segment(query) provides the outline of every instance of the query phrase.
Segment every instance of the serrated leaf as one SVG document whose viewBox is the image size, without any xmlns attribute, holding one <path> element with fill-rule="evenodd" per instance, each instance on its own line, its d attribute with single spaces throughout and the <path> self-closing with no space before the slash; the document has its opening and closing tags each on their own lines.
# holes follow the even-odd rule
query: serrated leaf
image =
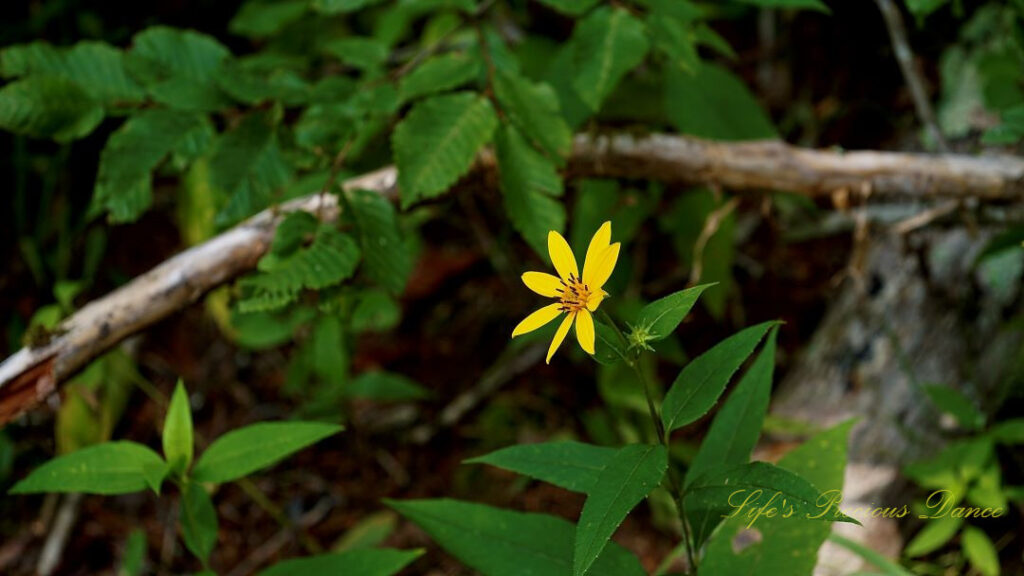
<svg viewBox="0 0 1024 576">
<path fill-rule="evenodd" d="M 926 522 L 921 530 L 913 537 L 904 550 L 904 554 L 909 558 L 913 558 L 925 555 L 939 549 L 953 538 L 959 531 L 965 520 L 961 517 L 948 516 Z"/>
<path fill-rule="evenodd" d="M 393 132 L 392 142 L 403 208 L 418 201 L 439 196 L 467 172 L 474 162 L 477 150 L 489 141 L 498 123 L 497 116 L 488 100 L 474 93 L 464 92 L 438 96 L 418 102 Z"/>
<path fill-rule="evenodd" d="M 181 30 L 163 26 L 154 26 L 134 35 L 132 47 L 126 58 L 126 65 L 131 75 L 145 86 L 150 95 L 157 101 L 173 108 L 204 111 L 215 111 L 229 106 L 231 102 L 216 85 L 217 73 L 223 61 L 230 57 L 230 52 L 212 37 L 190 30 Z"/>
<path fill-rule="evenodd" d="M 490 576 L 565 576 L 573 567 L 573 542 L 575 526 L 565 520 L 544 514 L 515 512 L 478 504 L 446 499 L 433 500 L 385 501 L 388 505 L 426 531 L 440 546 L 470 567 Z M 589 572 L 592 576 L 639 576 L 646 573 L 634 556 L 613 542 L 605 548 Z"/>
<path fill-rule="evenodd" d="M 747 528 L 750 520 L 741 513 L 726 520 L 707 543 L 702 568 L 712 574 L 747 574 L 753 576 L 773 576 L 780 574 L 799 576 L 811 576 L 817 562 L 818 550 L 832 532 L 831 523 L 794 517 L 759 518 L 752 528 Z M 779 461 L 778 465 L 801 476 L 819 490 L 834 495 L 841 495 L 849 434 L 854 421 L 848 421 L 815 436 L 787 454 Z"/>
<path fill-rule="evenodd" d="M 294 301 L 302 289 L 320 290 L 338 284 L 353 274 L 360 258 L 360 250 L 352 238 L 328 225 L 321 225 L 310 245 L 285 258 L 278 259 L 272 254 L 261 259 L 259 267 L 262 273 L 244 278 L 239 283 L 241 287 L 252 290 L 252 294 L 238 304 L 242 312 L 266 311 L 282 307 Z"/>
<path fill-rule="evenodd" d="M 411 271 L 413 263 L 409 253 L 404 246 L 404 241 L 392 204 L 379 193 L 365 190 L 353 190 L 343 192 L 347 198 L 347 206 L 351 207 L 362 252 L 364 269 L 373 281 L 389 290 L 392 294 L 401 294 Z"/>
<path fill-rule="evenodd" d="M 399 86 L 399 96 L 402 102 L 409 102 L 425 96 L 443 92 L 459 87 L 475 79 L 480 75 L 481 67 L 481 62 L 478 57 L 460 52 L 453 52 L 433 57 L 426 60 L 401 79 Z"/>
<path fill-rule="evenodd" d="M 983 576 L 998 576 L 1000 572 L 1000 564 L 997 551 L 988 536 L 979 528 L 972 526 L 966 526 L 961 537 L 961 542 L 964 553 L 971 565 Z"/>
<path fill-rule="evenodd" d="M 216 142 L 210 158 L 209 173 L 211 185 L 229 197 L 228 204 L 221 209 L 216 218 L 216 223 L 221 226 L 230 225 L 268 206 L 274 191 L 284 186 L 292 177 L 291 167 L 283 158 L 274 133 L 275 119 L 271 114 L 253 113 L 247 116 L 233 129 L 221 135 Z"/>
<path fill-rule="evenodd" d="M 771 321 L 749 327 L 724 340 L 686 365 L 677 377 L 665 397 L 662 408 L 662 414 L 665 430 L 670 433 L 674 430 L 692 422 L 701 417 L 714 405 L 732 376 L 749 356 L 768 330 L 778 322 Z"/>
<path fill-rule="evenodd" d="M 499 175 L 506 211 L 514 226 L 537 253 L 543 255 L 547 253 L 547 236 L 550 230 L 561 232 L 565 230 L 566 216 L 564 205 L 555 198 L 563 194 L 561 178 L 552 162 L 531 147 L 513 125 L 503 125 L 498 130 L 495 141 Z"/>
<path fill-rule="evenodd" d="M 616 453 L 616 449 L 569 441 L 553 442 L 512 446 L 464 461 L 468 463 L 487 464 L 515 472 L 576 492 L 586 493 L 596 484 L 601 472 L 612 460 Z"/>
<path fill-rule="evenodd" d="M 598 110 L 625 74 L 642 62 L 646 55 L 649 47 L 643 24 L 623 8 L 605 8 L 595 10 L 579 22 L 570 41 L 574 45 L 577 68 L 573 84 L 581 99 L 594 111 Z"/>
<path fill-rule="evenodd" d="M 159 465 L 164 462 L 156 453 L 147 447 L 133 442 L 121 441 L 104 443 L 87 447 L 53 459 L 34 470 L 9 491 L 13 494 L 48 492 L 103 494 L 109 495 L 135 492 L 145 490 L 148 485 L 143 469 L 147 466 Z"/>
<path fill-rule="evenodd" d="M 228 28 L 231 33 L 252 38 L 261 38 L 271 36 L 290 24 L 300 19 L 307 11 L 309 7 L 309 0 L 250 0 L 242 6 L 229 23 Z"/>
<path fill-rule="evenodd" d="M 276 256 L 283 257 L 290 255 L 308 242 L 313 240 L 315 234 L 320 224 L 316 217 L 306 211 L 296 211 L 286 215 L 278 226 L 271 244 L 270 252 Z"/>
<path fill-rule="evenodd" d="M 81 138 L 92 132 L 104 118 L 104 108 L 76 83 L 68 79 L 54 76 L 31 76 L 5 85 L 0 90 L 0 129 L 37 138 L 49 138 L 59 142 L 67 142 Z"/>
<path fill-rule="evenodd" d="M 667 56 L 671 65 L 688 72 L 694 72 L 699 65 L 700 59 L 697 49 L 697 36 L 691 28 L 689 24 L 653 11 L 648 17 L 646 22 L 648 31 L 651 37 L 653 47 Z"/>
<path fill-rule="evenodd" d="M 205 125 L 205 117 L 195 113 L 163 109 L 144 110 L 132 116 L 110 136 L 101 154 L 100 165 L 94 192 L 93 204 L 104 207 L 109 213 L 111 221 L 117 223 L 134 221 L 150 206 L 152 199 L 152 173 L 172 151 L 181 146 L 199 129 Z"/>
<path fill-rule="evenodd" d="M 398 303 L 389 294 L 382 290 L 375 290 L 371 289 L 362 292 L 359 296 L 351 318 L 351 327 L 353 331 L 360 332 L 368 331 L 377 332 L 385 332 L 397 326 L 401 317 L 401 309 Z"/>
<path fill-rule="evenodd" d="M 187 548 L 201 561 L 204 566 L 208 564 L 209 557 L 217 541 L 218 525 L 217 513 L 210 496 L 202 486 L 194 482 L 188 482 L 183 485 L 182 496 L 180 502 L 180 514 L 183 538 Z"/>
<path fill-rule="evenodd" d="M 142 102 L 146 92 L 126 73 L 123 52 L 103 42 L 81 41 L 69 48 L 56 48 L 44 42 L 35 42 L 31 44 L 11 46 L 0 51 L 0 75 L 7 77 L 34 75 L 44 75 L 60 77 L 73 81 L 94 99 L 109 106 Z"/>
<path fill-rule="evenodd" d="M 309 576 L 335 574 L 339 575 L 348 574 L 363 576 L 390 576 L 397 573 L 422 554 L 422 550 L 363 549 L 339 553 L 319 555 L 282 561 L 269 568 L 258 573 L 258 576 Z"/>
<path fill-rule="evenodd" d="M 598 4 L 598 0 L 538 0 L 542 3 L 558 11 L 570 16 L 579 16 L 585 13 Z"/>
<path fill-rule="evenodd" d="M 788 8 L 799 9 L 811 9 L 826 13 L 830 12 L 827 6 L 820 0 L 738 0 L 739 2 L 764 8 L 773 8 L 784 9 Z"/>
<path fill-rule="evenodd" d="M 199 458 L 191 476 L 195 482 L 205 482 L 222 483 L 232 481 L 272 465 L 298 451 L 342 430 L 338 425 L 316 422 L 264 422 L 233 430 L 215 440 Z"/>
<path fill-rule="evenodd" d="M 670 294 L 643 307 L 638 316 L 636 326 L 647 334 L 646 340 L 651 342 L 661 340 L 671 335 L 693 307 L 703 291 L 712 286 L 711 284 L 703 284 Z"/>
<path fill-rule="evenodd" d="M 727 140 L 745 140 L 777 137 L 777 133 L 770 119 L 742 81 L 726 69 L 714 64 L 701 63 L 694 74 L 673 68 L 666 72 L 666 100 L 665 109 L 672 124 L 681 132 L 700 137 Z"/>
<path fill-rule="evenodd" d="M 387 61 L 389 49 L 385 44 L 373 38 L 367 37 L 348 37 L 331 40 L 323 45 L 323 50 L 328 54 L 335 57 L 343 63 L 361 70 L 371 70 L 381 66 Z"/>
<path fill-rule="evenodd" d="M 375 370 L 361 374 L 350 382 L 344 385 L 344 395 L 349 398 L 358 398 L 386 402 L 402 402 L 422 399 L 430 396 L 431 392 L 423 386 L 400 374 Z"/>
<path fill-rule="evenodd" d="M 296 106 L 304 104 L 309 100 L 311 89 L 309 84 L 298 74 L 290 70 L 277 70 L 266 72 L 247 68 L 232 60 L 225 60 L 218 71 L 216 83 L 223 92 L 242 103 L 253 105 L 269 102 L 280 102 L 286 106 Z"/>
<path fill-rule="evenodd" d="M 371 6 L 382 3 L 384 0 L 312 0 L 312 8 L 317 11 L 326 14 L 337 14 L 353 12 Z"/>
<path fill-rule="evenodd" d="M 194 452 L 192 416 L 187 392 L 181 380 L 179 379 L 169 406 L 163 429 L 162 440 L 165 459 L 170 465 L 172 470 L 180 475 L 185 474 L 192 462 Z"/>
<path fill-rule="evenodd" d="M 564 164 L 564 159 L 570 154 L 572 145 L 572 132 L 561 115 L 558 98 L 553 88 L 544 83 L 533 83 L 522 77 L 509 72 L 500 72 L 495 75 L 494 82 L 495 95 L 502 109 L 519 131 L 548 155 L 548 157 L 560 165 Z"/>
<path fill-rule="evenodd" d="M 574 548 L 573 573 L 577 576 L 587 574 L 615 531 L 631 510 L 661 483 L 667 468 L 667 452 L 662 445 L 630 445 L 618 450 L 598 475 L 596 480 L 587 492 L 588 496 L 577 525 Z"/>
</svg>

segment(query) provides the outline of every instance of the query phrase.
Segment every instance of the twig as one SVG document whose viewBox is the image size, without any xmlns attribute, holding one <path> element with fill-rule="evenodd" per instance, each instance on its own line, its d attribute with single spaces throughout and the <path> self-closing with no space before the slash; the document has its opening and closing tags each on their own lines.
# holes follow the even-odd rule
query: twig
<svg viewBox="0 0 1024 576">
<path fill-rule="evenodd" d="M 292 538 L 296 529 L 303 531 L 323 520 L 334 506 L 334 502 L 329 498 L 322 498 L 314 507 L 300 517 L 294 525 L 290 523 L 284 526 L 272 537 L 266 541 L 244 560 L 235 567 L 227 576 L 238 576 L 255 573 L 256 568 L 265 564 L 279 552 Z"/>
<path fill-rule="evenodd" d="M 1024 201 L 1024 159 L 1011 156 L 980 157 L 876 152 L 838 152 L 801 149 L 776 141 L 731 143 L 660 134 L 642 136 L 619 134 L 583 134 L 576 136 L 569 171 L 573 176 L 647 179 L 674 183 L 715 184 L 733 191 L 788 191 L 812 197 L 829 197 L 839 189 L 871 189 L 871 202 L 887 199 L 920 200 L 951 198 L 980 200 L 1013 207 Z M 62 332 L 40 347 L 24 348 L 0 363 L 0 424 L 33 407 L 52 394 L 62 382 L 123 339 L 184 308 L 209 291 L 253 269 L 270 246 L 278 222 L 289 212 L 303 210 L 330 220 L 338 218 L 338 196 L 315 194 L 264 211 L 243 223 L 168 260 L 106 296 L 88 304 L 61 324 Z M 397 197 L 396 168 L 387 167 L 345 182 L 342 187 L 376 191 L 389 198 Z M 494 170 L 494 155 L 485 151 L 478 156 L 478 169 Z"/>
<path fill-rule="evenodd" d="M 956 211 L 961 203 L 957 200 L 949 200 L 923 211 L 896 224 L 892 230 L 899 235 L 905 235 L 910 232 L 925 226 L 936 220 Z"/>
<path fill-rule="evenodd" d="M 73 493 L 66 496 L 61 503 L 40 555 L 36 572 L 40 576 L 48 576 L 54 572 L 58 565 L 67 542 L 68 536 L 77 518 L 79 505 L 83 494 Z"/>
<path fill-rule="evenodd" d="M 901 13 L 892 0 L 875 0 L 885 21 L 896 58 L 905 81 L 910 91 L 917 115 L 937 147 L 941 152 L 948 152 L 949 148 L 939 127 L 922 79 L 914 61 L 914 57 L 908 41 L 906 31 Z"/>
<path fill-rule="evenodd" d="M 689 285 L 695 285 L 699 282 L 702 275 L 703 261 L 703 254 L 706 244 L 710 239 L 718 230 L 723 220 L 735 209 L 739 202 L 739 199 L 734 197 L 725 204 L 710 213 L 707 217 L 700 234 L 694 244 L 693 253 L 693 263 L 690 274 Z"/>
</svg>

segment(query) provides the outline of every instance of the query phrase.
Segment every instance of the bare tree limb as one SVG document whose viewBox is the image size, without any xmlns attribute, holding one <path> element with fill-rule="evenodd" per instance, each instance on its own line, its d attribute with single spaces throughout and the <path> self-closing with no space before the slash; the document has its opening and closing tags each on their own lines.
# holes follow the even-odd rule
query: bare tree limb
<svg viewBox="0 0 1024 576">
<path fill-rule="evenodd" d="M 695 184 L 710 184 L 736 191 L 784 191 L 825 198 L 840 190 L 853 191 L 865 198 L 923 201 L 940 198 L 982 201 L 1020 206 L 1024 197 L 1024 159 L 1012 156 L 978 157 L 877 152 L 816 151 L 797 148 L 778 141 L 724 143 L 672 135 L 597 134 L 576 136 L 569 168 L 569 176 L 628 178 Z M 20 350 L 0 364 L 0 425 L 37 404 L 55 391 L 58 384 L 125 338 L 188 306 L 208 291 L 254 269 L 271 244 L 277 224 L 286 212 L 303 210 L 329 221 L 337 217 L 339 208 L 333 194 L 315 194 L 266 210 L 203 244 L 184 251 L 104 297 L 90 303 L 63 322 L 59 332 L 45 345 Z M 345 182 L 343 187 L 373 190 L 392 198 L 397 194 L 395 167 L 388 167 Z M 494 155 L 484 151 L 478 161 L 478 169 L 494 169 Z"/>
</svg>

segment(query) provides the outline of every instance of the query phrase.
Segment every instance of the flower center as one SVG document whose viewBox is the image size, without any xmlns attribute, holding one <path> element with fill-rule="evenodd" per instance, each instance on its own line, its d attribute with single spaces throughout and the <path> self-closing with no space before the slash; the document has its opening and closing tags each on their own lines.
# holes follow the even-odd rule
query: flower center
<svg viewBox="0 0 1024 576">
<path fill-rule="evenodd" d="M 560 311 L 573 313 L 586 308 L 589 298 L 591 292 L 588 286 L 582 282 L 582 280 L 570 274 L 569 281 L 561 280 L 562 288 L 556 289 L 560 294 Z"/>
</svg>

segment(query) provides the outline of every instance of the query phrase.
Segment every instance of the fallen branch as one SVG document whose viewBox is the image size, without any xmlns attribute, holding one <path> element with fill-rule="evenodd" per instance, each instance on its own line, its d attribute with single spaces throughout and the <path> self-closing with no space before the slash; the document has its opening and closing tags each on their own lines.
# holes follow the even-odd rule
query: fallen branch
<svg viewBox="0 0 1024 576">
<path fill-rule="evenodd" d="M 1010 156 L 995 157 L 939 156 L 901 153 L 818 151 L 800 149 L 775 141 L 724 143 L 671 135 L 577 135 L 569 168 L 569 176 L 628 178 L 692 184 L 714 184 L 733 191 L 777 190 L 803 194 L 812 197 L 829 197 L 839 190 L 863 197 L 921 200 L 952 198 L 1018 205 L 1024 198 L 1024 159 Z M 104 297 L 90 303 L 63 322 L 58 333 L 42 346 L 22 349 L 0 364 L 0 425 L 49 397 L 58 385 L 115 344 L 192 303 L 208 291 L 254 269 L 270 245 L 283 213 L 304 210 L 330 221 L 339 214 L 336 196 L 318 193 L 267 210 L 216 237 L 175 256 Z M 393 198 L 396 194 L 396 170 L 390 166 L 345 182 L 343 187 L 372 190 Z M 494 155 L 483 152 L 478 163 L 480 169 L 494 169 Z"/>
</svg>

